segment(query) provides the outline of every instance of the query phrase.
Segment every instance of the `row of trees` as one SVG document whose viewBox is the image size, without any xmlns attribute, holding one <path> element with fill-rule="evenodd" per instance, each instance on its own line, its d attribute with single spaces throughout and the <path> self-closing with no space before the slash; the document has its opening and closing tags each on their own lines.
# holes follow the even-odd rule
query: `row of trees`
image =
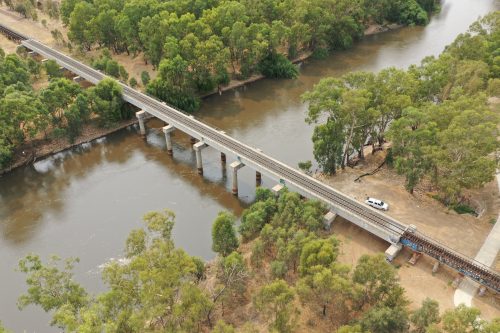
<svg viewBox="0 0 500 333">
<path fill-rule="evenodd" d="M 159 69 L 159 75 L 148 88 L 149 92 L 186 111 L 192 111 L 198 107 L 197 94 L 210 91 L 229 82 L 231 72 L 236 78 L 246 78 L 257 71 L 272 77 L 294 78 L 297 74 L 297 70 L 288 59 L 295 58 L 300 51 L 309 50 L 324 54 L 330 50 L 349 47 L 355 39 L 361 36 L 367 22 L 389 20 L 409 24 L 426 24 L 428 15 L 422 6 L 429 10 L 434 9 L 423 0 L 373 1 L 323 0 L 319 1 L 303 0 L 276 0 L 262 1 L 246 0 L 230 1 L 222 0 L 200 1 L 116 0 L 108 1 L 63 0 L 60 9 L 63 22 L 69 29 L 68 38 L 86 51 L 96 47 L 106 47 L 117 53 L 127 52 L 136 55 L 142 53 L 146 61 L 151 62 L 154 67 Z"/>
<path fill-rule="evenodd" d="M 265 324 L 270 332 L 293 332 L 307 322 L 299 313 L 307 309 L 314 315 L 307 325 L 309 330 L 325 329 L 345 333 L 397 333 L 401 332 L 458 333 L 466 332 L 491 333 L 499 331 L 500 318 L 489 323 L 478 318 L 479 310 L 461 306 L 440 316 L 437 302 L 427 299 L 417 311 L 410 312 L 403 288 L 399 284 L 395 269 L 385 261 L 383 255 L 361 257 L 353 269 L 336 261 L 340 251 L 340 242 L 333 236 L 326 237 L 320 232 L 324 207 L 317 201 L 302 201 L 297 193 L 284 192 L 278 199 L 268 190 L 258 189 L 256 202 L 244 212 L 240 229 L 244 246 L 240 246 L 235 227 L 236 218 L 227 212 L 220 213 L 214 222 L 212 231 L 213 249 L 220 254 L 215 263 L 207 267 L 199 258 L 189 256 L 182 250 L 175 247 L 171 238 L 175 216 L 169 211 L 148 213 L 144 216 L 145 228 L 133 230 L 127 238 L 123 261 L 107 263 L 101 275 L 108 289 L 99 295 L 92 295 L 74 280 L 72 270 L 77 260 L 70 259 L 63 261 L 55 256 L 46 264 L 36 255 L 29 255 L 19 262 L 19 270 L 26 273 L 27 293 L 18 298 L 20 309 L 34 303 L 52 314 L 52 324 L 68 332 L 137 332 L 141 331 L 239 333 L 257 332 L 257 325 Z M 245 309 L 247 322 L 234 326 L 225 322 L 236 309 Z M 319 320 L 323 323 L 316 327 L 311 321 Z"/>
<path fill-rule="evenodd" d="M 393 142 L 392 155 L 396 169 L 406 177 L 406 186 L 410 193 L 423 178 L 429 178 L 435 186 L 441 190 L 446 201 L 453 202 L 459 200 L 462 189 L 481 186 L 493 178 L 496 162 L 490 155 L 498 148 L 497 137 L 498 115 L 489 108 L 486 96 L 498 96 L 500 92 L 499 50 L 500 12 L 495 12 L 473 24 L 467 33 L 459 36 L 438 58 L 426 57 L 419 66 L 411 66 L 407 71 L 391 68 L 383 70 L 378 73 L 360 72 L 350 73 L 340 78 L 329 78 L 321 80 L 312 91 L 303 94 L 303 100 L 309 103 L 307 122 L 323 122 L 314 129 L 314 156 L 325 172 L 334 174 L 338 167 L 344 168 L 356 154 L 359 159 L 364 159 L 364 148 L 368 143 L 381 145 L 387 137 Z"/>
<path fill-rule="evenodd" d="M 49 60 L 42 66 L 32 59 L 12 54 L 6 55 L 0 48 L 0 168 L 6 167 L 12 161 L 14 150 L 27 143 L 32 145 L 35 139 L 44 139 L 57 138 L 66 136 L 72 142 L 80 133 L 84 124 L 94 117 L 101 126 L 110 126 L 121 120 L 129 118 L 132 114 L 130 106 L 123 104 L 121 87 L 116 81 L 109 79 L 104 80 L 94 87 L 84 90 L 76 83 L 63 77 L 63 72 L 55 61 Z M 40 77 L 43 71 L 49 76 L 49 84 L 45 87 L 36 92 L 32 86 L 32 81 Z"/>
<path fill-rule="evenodd" d="M 27 18 L 38 20 L 38 14 L 37 9 L 39 9 L 44 13 L 45 13 L 51 18 L 55 19 L 59 19 L 60 12 L 59 9 L 59 1 L 55 0 L 43 0 L 39 1 L 35 0 L 0 0 L 0 4 L 4 3 L 12 10 L 17 12 Z M 44 20 L 41 21 L 44 22 Z"/>
</svg>

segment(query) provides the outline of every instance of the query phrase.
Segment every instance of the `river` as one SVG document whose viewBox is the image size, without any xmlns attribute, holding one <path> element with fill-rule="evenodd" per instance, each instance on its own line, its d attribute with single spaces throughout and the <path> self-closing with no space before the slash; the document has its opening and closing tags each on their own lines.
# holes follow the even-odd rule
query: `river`
<svg viewBox="0 0 500 333">
<path fill-rule="evenodd" d="M 207 259 L 214 257 L 211 247 L 211 224 L 219 211 L 228 210 L 238 215 L 252 201 L 255 184 L 255 173 L 244 167 L 239 174 L 240 194 L 238 199 L 230 194 L 230 184 L 221 165 L 218 152 L 210 148 L 203 150 L 204 176 L 199 176 L 196 171 L 194 153 L 189 145 L 189 138 L 179 132 L 174 135 L 174 159 L 166 154 L 161 122 L 153 120 L 147 124 L 150 128 L 146 140 L 141 139 L 134 127 L 116 133 L 105 138 L 38 162 L 33 166 L 22 168 L 0 178 L 0 320 L 14 332 L 58 332 L 48 326 L 49 316 L 39 309 L 30 307 L 21 312 L 16 307 L 17 297 L 26 289 L 23 275 L 15 270 L 18 260 L 29 252 L 39 253 L 44 259 L 50 254 L 79 257 L 81 261 L 75 271 L 76 279 L 92 291 L 103 289 L 99 279 L 100 265 L 113 258 L 120 258 L 126 237 L 131 230 L 141 226 L 140 218 L 145 212 L 169 208 L 177 214 L 174 236 L 175 243 L 191 254 Z M 299 79 L 293 80 L 263 80 L 239 89 L 206 99 L 196 116 L 248 144 L 261 149 L 272 156 L 295 167 L 299 161 L 312 160 L 312 127 L 304 123 L 306 107 L 300 102 L 300 95 L 324 77 L 341 75 L 346 72 L 359 70 L 376 71 L 389 66 L 404 68 L 428 55 L 437 55 L 478 17 L 500 8 L 499 0 L 444 0 L 440 11 L 426 27 L 409 27 L 364 38 L 348 51 L 338 52 L 322 60 L 311 60 L 301 66 Z M 264 177 L 263 186 L 275 185 Z M 228 165 L 235 157 L 228 156 Z"/>
</svg>

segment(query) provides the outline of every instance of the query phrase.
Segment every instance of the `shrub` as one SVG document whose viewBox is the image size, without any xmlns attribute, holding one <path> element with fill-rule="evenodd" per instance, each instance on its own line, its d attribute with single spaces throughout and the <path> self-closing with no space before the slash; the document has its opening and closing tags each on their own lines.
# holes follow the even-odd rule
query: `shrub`
<svg viewBox="0 0 500 333">
<path fill-rule="evenodd" d="M 150 81 L 150 76 L 148 72 L 147 71 L 143 71 L 141 74 L 141 80 L 144 86 L 148 85 L 148 84 Z"/>
<path fill-rule="evenodd" d="M 278 260 L 274 260 L 276 261 L 272 261 L 270 265 L 272 277 L 275 279 L 277 279 L 284 278 L 287 272 L 287 267 L 285 263 L 285 262 Z"/>
<path fill-rule="evenodd" d="M 488 80 L 488 93 L 491 97 L 492 96 L 500 97 L 500 79 L 496 78 L 495 78 Z"/>
<path fill-rule="evenodd" d="M 261 60 L 258 67 L 260 72 L 267 77 L 274 78 L 286 78 L 290 79 L 298 77 L 298 68 L 289 60 L 285 56 L 281 54 L 275 53 L 271 53 L 262 60 Z"/>
<path fill-rule="evenodd" d="M 129 82 L 130 86 L 134 88 L 137 86 L 137 80 L 133 77 L 132 77 Z"/>
<path fill-rule="evenodd" d="M 471 207 L 466 204 L 457 204 L 452 207 L 458 214 L 470 214 L 476 216 L 477 216 L 477 214 L 475 210 Z"/>
</svg>

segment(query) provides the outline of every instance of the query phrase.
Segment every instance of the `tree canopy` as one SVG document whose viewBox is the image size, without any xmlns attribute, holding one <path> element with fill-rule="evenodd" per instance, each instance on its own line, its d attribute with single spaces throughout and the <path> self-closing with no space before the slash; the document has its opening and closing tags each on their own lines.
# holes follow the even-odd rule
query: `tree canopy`
<svg viewBox="0 0 500 333">
<path fill-rule="evenodd" d="M 493 111 L 488 104 L 488 94 L 497 94 L 494 86 L 499 78 L 494 54 L 498 53 L 498 36 L 500 29 L 500 12 L 493 12 L 470 26 L 468 33 L 459 35 L 439 57 L 426 57 L 419 66 L 413 65 L 407 70 L 389 68 L 376 73 L 359 72 L 349 73 L 339 78 L 324 78 L 313 89 L 302 96 L 308 106 L 307 123 L 317 123 L 312 139 L 314 143 L 314 155 L 320 166 L 327 173 L 335 173 L 338 167 L 344 168 L 355 163 L 355 159 L 363 159 L 365 146 L 371 143 L 373 152 L 388 139 L 392 142 L 391 154 L 395 170 L 406 177 L 406 189 L 411 192 L 422 180 L 427 179 L 438 189 L 445 203 L 460 203 L 463 190 L 482 186 L 493 178 L 497 162 L 491 157 L 498 147 L 498 113 Z"/>
</svg>

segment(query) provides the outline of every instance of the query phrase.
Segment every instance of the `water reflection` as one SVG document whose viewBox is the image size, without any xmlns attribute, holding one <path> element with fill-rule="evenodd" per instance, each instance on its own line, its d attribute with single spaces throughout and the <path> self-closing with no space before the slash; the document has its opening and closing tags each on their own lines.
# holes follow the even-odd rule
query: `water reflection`
<svg viewBox="0 0 500 333">
<path fill-rule="evenodd" d="M 140 216 L 148 211 L 169 208 L 177 213 L 174 235 L 175 242 L 190 253 L 208 259 L 214 257 L 211 248 L 211 223 L 220 210 L 226 209 L 239 214 L 252 198 L 255 186 L 255 173 L 249 168 L 241 168 L 239 178 L 240 198 L 233 198 L 225 171 L 221 166 L 219 153 L 211 148 L 203 149 L 204 175 L 200 178 L 195 169 L 195 157 L 187 136 L 179 132 L 174 133 L 174 159 L 166 155 L 161 121 L 149 121 L 148 126 L 153 128 L 144 141 L 137 133 L 137 127 L 132 127 L 103 139 L 54 156 L 0 178 L 0 257 L 2 280 L 0 287 L 0 318 L 8 328 L 17 332 L 32 331 L 56 332 L 47 327 L 48 319 L 40 310 L 30 309 L 21 313 L 15 306 L 17 297 L 25 288 L 21 275 L 13 270 L 19 257 L 33 250 L 43 256 L 53 253 L 82 258 L 76 272 L 79 281 L 92 290 L 99 290 L 98 267 L 111 258 L 120 258 L 125 238 L 132 228 L 140 227 Z M 388 66 L 404 67 L 418 62 L 426 55 L 439 53 L 478 16 L 498 8 L 498 2 L 491 0 L 444 0 L 441 11 L 427 27 L 412 27 L 369 37 L 358 43 L 350 50 L 336 53 L 325 59 L 308 61 L 301 66 L 301 76 L 296 80 L 264 80 L 240 89 L 206 99 L 197 117 L 224 130 L 229 134 L 293 166 L 302 160 L 312 159 L 311 126 L 304 123 L 306 109 L 300 100 L 300 95 L 326 76 L 339 76 L 351 70 L 377 71 Z M 274 186 L 272 181 L 263 177 L 264 186 Z M 234 160 L 234 156 L 227 156 L 228 165 Z"/>
</svg>

